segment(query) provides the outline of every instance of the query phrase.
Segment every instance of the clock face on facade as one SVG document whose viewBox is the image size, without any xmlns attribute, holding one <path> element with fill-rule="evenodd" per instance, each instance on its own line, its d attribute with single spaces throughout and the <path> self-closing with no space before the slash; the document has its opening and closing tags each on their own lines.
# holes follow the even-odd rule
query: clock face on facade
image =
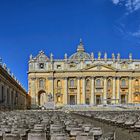
<svg viewBox="0 0 140 140">
<path fill-rule="evenodd" d="M 40 63 L 40 68 L 43 69 L 44 68 L 44 64 L 42 63 Z"/>
</svg>

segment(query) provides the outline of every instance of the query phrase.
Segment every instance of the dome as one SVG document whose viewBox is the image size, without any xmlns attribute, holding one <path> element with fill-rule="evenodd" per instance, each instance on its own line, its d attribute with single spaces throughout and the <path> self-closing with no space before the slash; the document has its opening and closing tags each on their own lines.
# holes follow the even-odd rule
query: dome
<svg viewBox="0 0 140 140">
<path fill-rule="evenodd" d="M 79 60 L 86 59 L 84 60 L 90 59 L 90 54 L 89 54 L 85 52 L 83 44 L 81 38 L 80 40 L 80 44 L 78 45 L 77 52 L 73 54 L 68 58 L 71 60 Z"/>
</svg>

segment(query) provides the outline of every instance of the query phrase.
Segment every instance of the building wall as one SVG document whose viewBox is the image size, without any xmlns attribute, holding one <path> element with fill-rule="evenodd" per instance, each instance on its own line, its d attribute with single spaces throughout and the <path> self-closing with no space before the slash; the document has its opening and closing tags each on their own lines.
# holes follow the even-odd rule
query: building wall
<svg viewBox="0 0 140 140">
<path fill-rule="evenodd" d="M 114 54 L 112 54 L 112 58 L 107 58 L 107 54 L 105 53 L 103 58 L 101 58 L 101 52 L 98 53 L 98 58 L 94 58 L 94 53 L 89 54 L 85 52 L 82 42 L 81 41 L 77 48 L 77 52 L 73 54 L 68 58 L 66 53 L 64 56 L 64 59 L 54 59 L 51 53 L 50 58 L 46 56 L 44 52 L 42 51 L 35 57 L 30 56 L 29 65 L 28 77 L 29 87 L 29 93 L 31 97 L 31 102 L 32 106 L 41 106 L 48 102 L 50 95 L 56 105 L 60 106 L 70 104 L 89 104 L 93 105 L 100 104 L 119 104 L 136 103 L 140 103 L 140 60 L 132 59 L 132 54 L 129 54 L 129 59 L 121 59 L 118 53 L 116 59 Z"/>
<path fill-rule="evenodd" d="M 37 83 L 39 83 L 40 73 L 36 73 L 36 78 L 35 82 L 30 79 L 29 81 L 30 83 L 34 83 L 33 87 L 30 89 L 30 93 L 31 97 L 38 96 L 39 92 L 45 92 L 47 97 L 49 93 L 53 94 L 56 105 L 59 105 L 70 104 L 70 98 L 72 98 L 72 95 L 75 96 L 75 103 L 73 104 L 86 104 L 86 96 L 89 100 L 89 104 L 97 104 L 97 97 L 100 96 L 101 104 L 106 104 L 106 103 L 110 104 L 123 103 L 140 103 L 140 93 L 139 95 L 140 86 L 139 81 L 137 85 L 135 80 L 140 80 L 139 74 L 128 72 L 127 71 L 127 76 L 123 73 L 119 72 L 112 74 L 105 72 L 97 72 L 95 75 L 93 71 L 91 75 L 89 72 L 80 72 L 77 76 L 77 72 L 73 73 L 73 77 L 69 76 L 69 73 L 72 73 L 70 72 L 63 74 L 63 72 L 60 78 L 60 72 L 59 75 L 55 73 L 53 78 L 52 79 L 48 78 L 48 74 L 44 74 L 44 78 L 46 78 L 45 87 L 41 89 L 37 86 L 36 88 Z M 70 80 L 74 78 L 74 85 L 72 88 L 70 85 Z M 101 80 L 101 85 L 97 85 L 95 81 L 99 79 Z M 111 81 L 111 85 L 107 86 L 107 82 L 109 80 Z M 90 84 L 86 86 L 86 80 L 88 79 Z M 122 84 L 122 80 L 125 80 L 126 84 L 124 85 Z M 36 102 L 38 101 L 38 97 L 36 97 Z M 107 98 L 111 100 L 110 101 L 106 101 Z M 50 89 L 53 88 L 52 84 L 54 84 L 54 89 Z M 32 74 L 30 74 L 30 77 L 32 77 Z M 60 85 L 58 85 L 58 82 L 60 82 Z M 124 95 L 125 97 L 122 96 Z M 87 103 L 88 105 L 88 100 Z"/>
<path fill-rule="evenodd" d="M 23 89 L 17 80 L 15 80 L 14 76 L 10 75 L 5 66 L 0 65 L 0 110 L 5 109 L 26 109 L 27 95 L 26 91 Z"/>
</svg>

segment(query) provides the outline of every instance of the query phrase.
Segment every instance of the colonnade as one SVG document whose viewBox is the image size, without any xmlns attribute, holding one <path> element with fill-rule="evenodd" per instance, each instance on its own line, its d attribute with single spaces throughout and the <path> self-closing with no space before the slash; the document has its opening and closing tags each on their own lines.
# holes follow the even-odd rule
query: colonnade
<svg viewBox="0 0 140 140">
<path fill-rule="evenodd" d="M 77 99 L 76 104 L 86 104 L 86 77 L 77 77 Z M 113 104 L 117 104 L 121 103 L 121 89 L 120 91 L 121 86 L 120 83 L 121 77 L 112 77 L 112 96 L 111 103 Z M 91 83 L 90 91 L 91 93 L 90 103 L 91 105 L 95 105 L 96 103 L 96 83 L 95 85 L 96 79 L 98 77 L 90 77 Z M 107 92 L 108 94 L 107 87 L 107 81 L 109 77 L 104 76 L 106 77 L 103 77 L 103 84 L 102 86 L 103 92 L 100 93 L 100 94 L 102 98 L 102 99 L 101 103 L 103 104 L 107 104 Z M 64 99 L 64 104 L 69 104 L 68 99 L 68 97 L 70 93 L 68 93 L 68 78 L 69 77 L 65 78 L 64 83 L 64 96 L 63 101 Z M 127 87 L 128 85 L 128 94 L 127 92 L 128 100 L 125 102 L 130 103 L 132 103 L 132 77 L 127 78 L 129 79 L 128 83 Z M 82 89 L 81 91 L 81 87 L 80 80 L 82 80 Z M 81 97 L 81 93 L 82 91 L 82 95 Z M 81 98 L 82 96 L 82 100 Z"/>
</svg>

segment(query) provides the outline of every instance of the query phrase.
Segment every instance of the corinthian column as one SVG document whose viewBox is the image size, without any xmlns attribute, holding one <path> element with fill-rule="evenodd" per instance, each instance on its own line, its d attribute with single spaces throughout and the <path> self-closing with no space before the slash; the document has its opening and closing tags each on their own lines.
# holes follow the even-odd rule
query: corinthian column
<svg viewBox="0 0 140 140">
<path fill-rule="evenodd" d="M 66 76 L 64 79 L 64 99 L 63 97 L 64 101 L 63 101 L 66 106 L 67 104 L 68 96 L 67 98 L 68 94 L 67 95 L 68 91 L 68 81 Z"/>
<path fill-rule="evenodd" d="M 115 77 L 113 77 L 113 98 L 111 99 L 113 99 L 112 103 L 115 104 L 116 103 L 115 92 L 116 85 L 115 81 Z"/>
<path fill-rule="evenodd" d="M 78 76 L 77 81 L 77 104 L 80 104 L 80 78 Z"/>
<path fill-rule="evenodd" d="M 95 101 L 94 96 L 95 98 L 94 91 L 95 91 L 94 88 L 94 77 L 92 77 L 91 80 L 91 105 L 95 104 L 94 99 Z"/>
<path fill-rule="evenodd" d="M 120 77 L 117 77 L 117 99 L 116 97 L 117 100 L 118 105 L 120 102 Z"/>
<path fill-rule="evenodd" d="M 85 104 L 85 77 L 83 77 L 82 82 L 83 83 L 82 85 L 83 91 L 82 89 L 83 95 L 83 104 Z"/>
<path fill-rule="evenodd" d="M 103 100 L 104 104 L 107 104 L 107 81 L 105 76 L 104 79 L 104 87 Z"/>
<path fill-rule="evenodd" d="M 51 93 L 54 99 L 54 78 L 52 77 L 47 78 L 49 79 L 50 87 L 49 93 Z"/>
<path fill-rule="evenodd" d="M 133 78 L 129 77 L 129 92 L 128 99 L 128 103 L 132 103 L 132 79 Z"/>
</svg>

